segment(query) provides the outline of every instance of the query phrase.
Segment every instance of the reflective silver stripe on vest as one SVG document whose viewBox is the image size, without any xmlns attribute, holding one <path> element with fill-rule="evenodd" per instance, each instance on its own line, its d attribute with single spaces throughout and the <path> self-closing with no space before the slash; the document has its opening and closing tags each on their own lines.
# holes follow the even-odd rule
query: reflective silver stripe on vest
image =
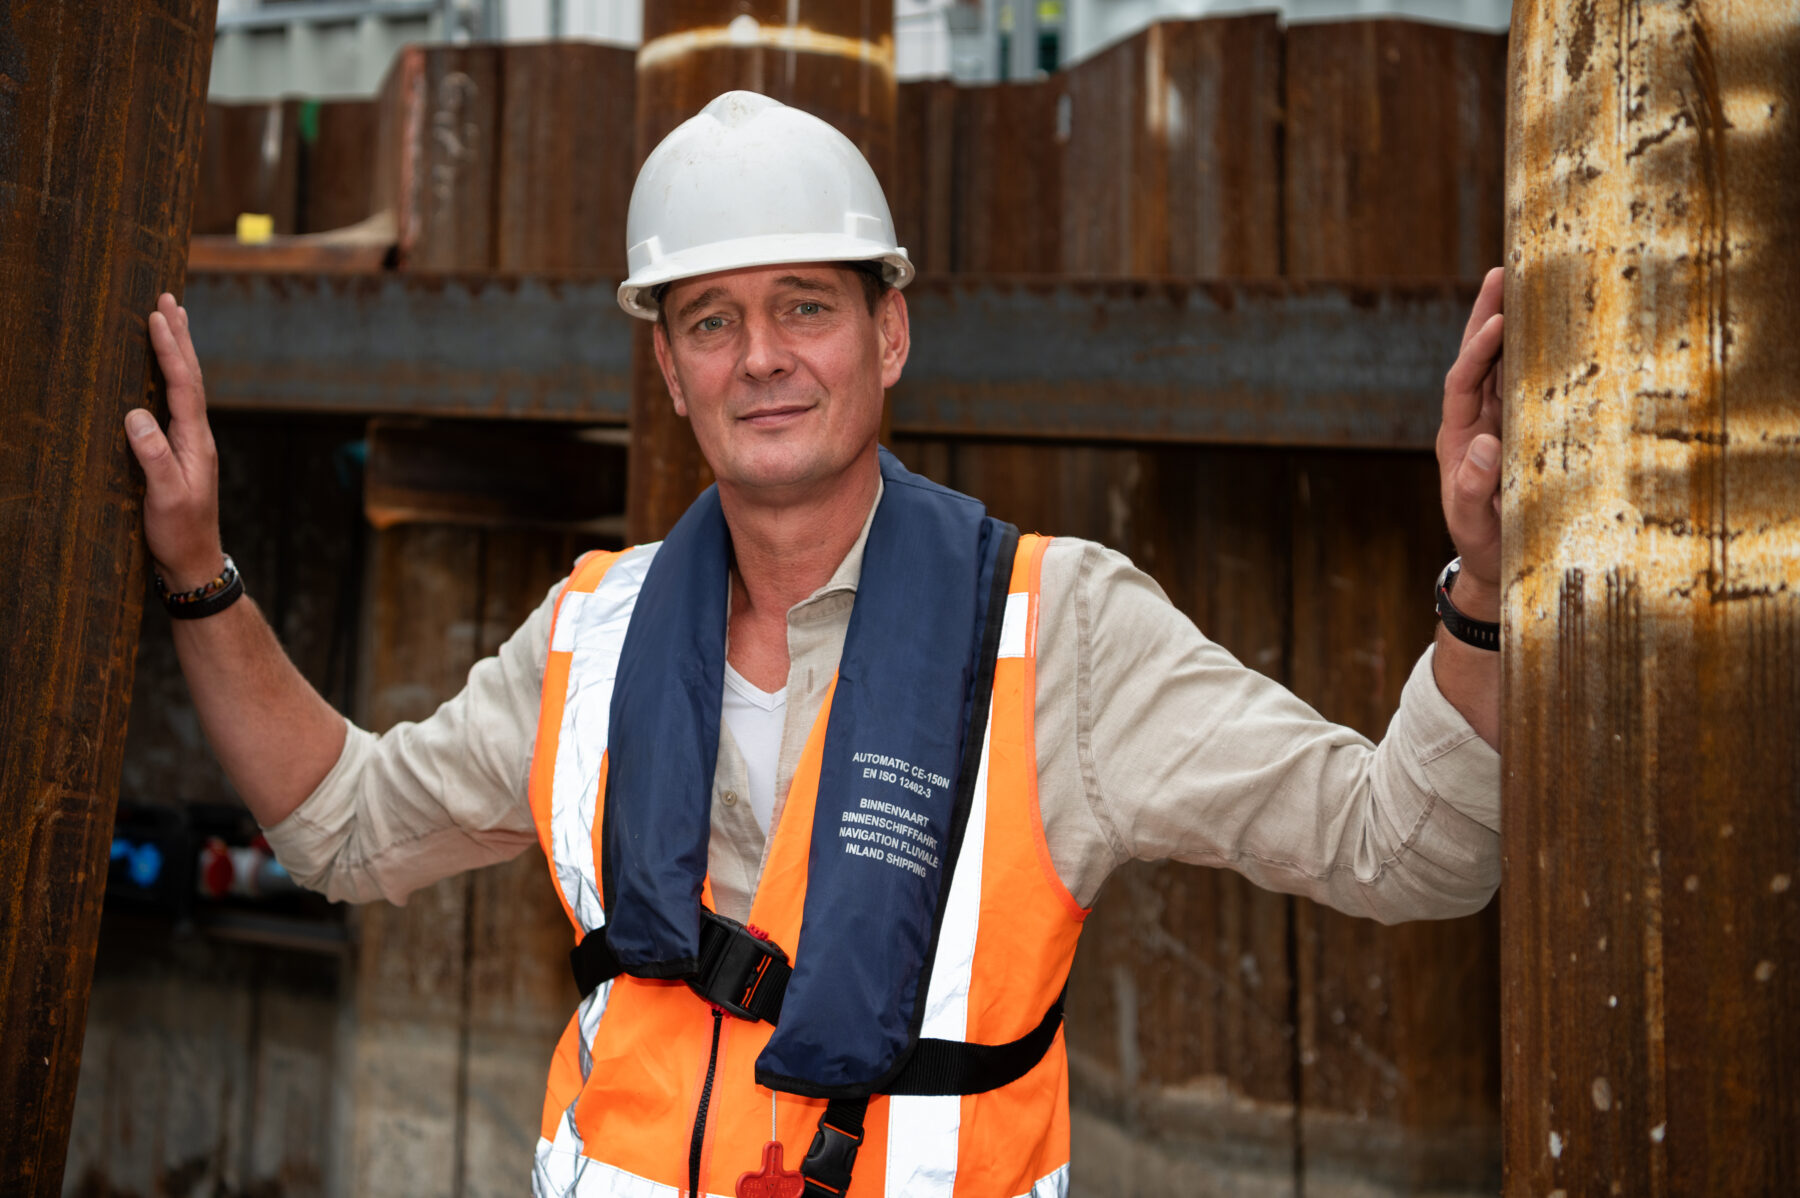
<svg viewBox="0 0 1800 1198">
<path fill-rule="evenodd" d="M 564 897 L 584 932 L 604 924 L 592 839 L 601 764 L 608 743 L 610 708 L 619 658 L 639 590 L 658 546 L 654 543 L 626 552 L 612 564 L 593 593 L 570 591 L 563 596 L 555 620 L 550 651 L 571 653 L 567 687 L 556 748 L 551 795 L 551 838 L 555 872 Z"/>
<path fill-rule="evenodd" d="M 592 840 L 601 765 L 608 741 L 611 698 L 619 659 L 637 596 L 657 546 L 652 544 L 625 553 L 609 568 L 594 592 L 565 592 L 554 620 L 550 651 L 571 654 L 552 777 L 551 808 L 552 864 L 561 892 L 584 932 L 605 924 Z M 581 1192 L 592 1170 L 605 1167 L 585 1156 L 576 1123 L 576 1098 L 563 1113 L 554 1141 L 540 1138 L 533 1170 L 533 1192 L 541 1198 L 561 1198 Z M 578 1007 L 578 1062 L 584 1084 L 592 1071 L 592 1049 L 611 989 L 610 981 L 587 996 Z"/>
<path fill-rule="evenodd" d="M 1027 1194 L 1019 1198 L 1066 1198 L 1069 1186 L 1069 1165 L 1065 1164 L 1045 1177 L 1038 1180 Z"/>
<path fill-rule="evenodd" d="M 921 1035 L 932 1039 L 963 1040 L 967 1037 L 968 1007 L 979 918 L 989 794 L 989 763 L 994 710 L 990 701 L 988 725 L 983 741 L 977 782 L 934 959 Z M 959 1096 L 894 1095 L 889 1100 L 888 1151 L 885 1193 L 892 1198 L 952 1198 L 956 1180 L 962 1103 Z M 999 657 L 1017 658 L 1025 656 L 1030 596 L 1024 592 L 1008 595 L 999 644 Z"/>
<path fill-rule="evenodd" d="M 537 1148 L 537 1161 L 533 1175 L 533 1191 L 536 1198 L 681 1198 L 685 1191 L 635 1175 L 599 1161 L 577 1155 L 572 1162 L 568 1160 L 560 1130 L 556 1143 L 540 1138 Z M 708 1194 L 707 1198 L 728 1198 L 728 1196 Z"/>
</svg>

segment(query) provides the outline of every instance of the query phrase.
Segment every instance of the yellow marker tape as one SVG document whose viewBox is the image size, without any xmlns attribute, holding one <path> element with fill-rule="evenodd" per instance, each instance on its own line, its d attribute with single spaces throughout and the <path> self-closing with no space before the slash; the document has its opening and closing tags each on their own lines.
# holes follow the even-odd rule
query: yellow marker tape
<svg viewBox="0 0 1800 1198">
<path fill-rule="evenodd" d="M 236 235 L 238 242 L 244 244 L 261 244 L 269 241 L 273 234 L 273 222 L 271 214 L 241 213 L 237 216 Z"/>
<path fill-rule="evenodd" d="M 804 26 L 762 24 L 745 15 L 735 19 L 729 24 L 667 34 L 645 43 L 639 50 L 635 66 L 640 70 L 660 66 L 700 50 L 723 48 L 753 48 L 816 54 L 857 60 L 890 73 L 895 69 L 892 37 L 884 36 L 878 41 L 817 32 Z"/>
</svg>

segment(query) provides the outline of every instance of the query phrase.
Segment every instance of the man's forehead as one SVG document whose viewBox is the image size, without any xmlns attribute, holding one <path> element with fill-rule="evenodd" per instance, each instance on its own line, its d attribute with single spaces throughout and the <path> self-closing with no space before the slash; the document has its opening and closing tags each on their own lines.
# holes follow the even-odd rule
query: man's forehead
<svg viewBox="0 0 1800 1198">
<path fill-rule="evenodd" d="M 742 268 L 684 279 L 672 284 L 663 297 L 665 309 L 681 310 L 698 302 L 713 302 L 720 299 L 750 297 L 769 290 L 787 287 L 816 290 L 848 291 L 856 286 L 854 269 L 842 263 L 817 262 L 813 263 L 789 263 Z"/>
</svg>

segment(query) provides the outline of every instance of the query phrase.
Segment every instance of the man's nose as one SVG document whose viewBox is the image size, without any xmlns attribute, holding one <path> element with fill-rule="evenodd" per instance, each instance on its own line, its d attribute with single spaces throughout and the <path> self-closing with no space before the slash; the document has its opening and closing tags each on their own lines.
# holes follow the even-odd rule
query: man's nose
<svg viewBox="0 0 1800 1198">
<path fill-rule="evenodd" d="M 759 381 L 770 381 L 790 372 L 793 367 L 793 359 L 778 321 L 764 314 L 753 314 L 744 321 L 746 338 L 743 362 L 744 371 L 750 377 Z"/>
</svg>

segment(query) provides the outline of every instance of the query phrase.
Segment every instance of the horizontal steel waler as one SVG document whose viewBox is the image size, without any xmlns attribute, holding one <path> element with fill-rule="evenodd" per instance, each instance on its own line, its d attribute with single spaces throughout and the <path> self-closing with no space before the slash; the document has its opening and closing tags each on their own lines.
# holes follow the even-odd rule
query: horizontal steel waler
<svg viewBox="0 0 1800 1198">
<path fill-rule="evenodd" d="M 907 289 L 913 344 L 903 381 L 891 393 L 893 429 L 906 434 L 1130 442 L 1227 443 L 1364 448 L 1430 448 L 1436 435 L 1444 374 L 1455 358 L 1478 281 L 1371 283 L 1264 281 L 1110 280 L 1014 276 L 923 278 Z M 222 409 L 508 418 L 614 424 L 628 419 L 633 325 L 613 301 L 617 279 L 593 276 L 386 273 L 357 275 L 198 272 L 189 276 L 185 296 L 212 406 Z"/>
</svg>

